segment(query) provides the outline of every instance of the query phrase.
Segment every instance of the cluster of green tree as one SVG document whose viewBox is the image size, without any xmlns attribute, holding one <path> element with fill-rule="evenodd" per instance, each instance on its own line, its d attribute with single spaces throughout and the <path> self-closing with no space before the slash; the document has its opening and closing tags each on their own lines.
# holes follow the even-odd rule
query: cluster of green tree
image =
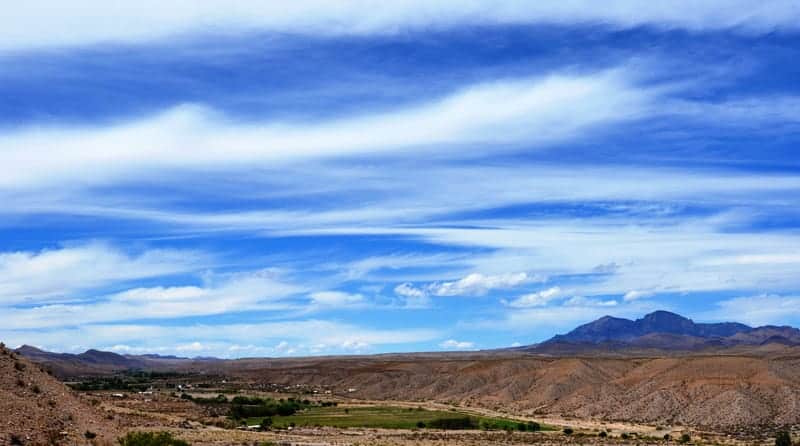
<svg viewBox="0 0 800 446">
<path fill-rule="evenodd" d="M 225 404 L 229 402 L 226 396 L 222 394 L 219 394 L 215 397 L 210 397 L 206 398 L 202 397 L 194 397 L 187 393 L 183 393 L 180 398 L 192 401 L 198 404 L 209 405 L 221 404 Z"/>
<path fill-rule="evenodd" d="M 439 418 L 429 421 L 426 426 L 427 427 L 435 429 L 454 430 L 471 429 L 475 429 L 479 428 L 479 422 L 474 418 L 466 416 L 462 417 Z"/>
<path fill-rule="evenodd" d="M 775 446 L 792 446 L 793 442 L 790 433 L 786 431 L 780 431 L 776 433 Z"/>
<path fill-rule="evenodd" d="M 72 389 L 80 391 L 93 391 L 114 390 L 135 392 L 147 390 L 152 384 L 150 379 L 139 377 L 110 377 L 106 378 L 96 378 L 76 383 L 70 383 L 69 385 Z"/>
<path fill-rule="evenodd" d="M 190 446 L 187 442 L 173 437 L 169 432 L 130 432 L 123 437 L 118 440 L 118 441 L 121 446 Z"/>
<path fill-rule="evenodd" d="M 485 420 L 480 423 L 480 428 L 483 430 L 503 430 L 512 431 L 514 430 L 524 432 L 535 432 L 541 430 L 540 424 L 535 422 L 529 422 L 525 423 L 521 422 L 505 421 L 489 420 Z"/>
<path fill-rule="evenodd" d="M 142 378 L 150 380 L 161 379 L 166 379 L 185 378 L 191 376 L 184 373 L 169 371 L 159 371 L 141 370 L 133 369 L 125 372 L 126 376 L 134 378 Z"/>
<path fill-rule="evenodd" d="M 457 417 L 453 418 L 442 418 L 433 420 L 427 423 L 420 421 L 416 424 L 416 428 L 427 428 L 451 430 L 475 429 L 488 430 L 500 430 L 528 432 L 535 432 L 541 430 L 541 424 L 534 422 L 518 422 L 503 420 L 485 420 L 479 421 L 470 417 Z"/>
<path fill-rule="evenodd" d="M 230 413 L 230 417 L 234 419 L 243 419 L 255 417 L 289 416 L 294 414 L 298 411 L 309 407 L 313 404 L 308 400 L 299 400 L 292 398 L 276 400 L 271 398 L 245 397 L 238 396 L 231 401 Z"/>
</svg>

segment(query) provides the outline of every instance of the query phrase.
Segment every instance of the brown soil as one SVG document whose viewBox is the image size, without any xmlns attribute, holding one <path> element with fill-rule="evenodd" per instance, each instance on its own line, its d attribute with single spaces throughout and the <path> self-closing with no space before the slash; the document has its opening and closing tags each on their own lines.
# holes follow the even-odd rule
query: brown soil
<svg viewBox="0 0 800 446">
<path fill-rule="evenodd" d="M 113 422 L 107 419 L 88 403 L 76 395 L 63 384 L 47 374 L 34 364 L 7 349 L 3 345 L 0 349 L 0 445 L 10 445 L 14 444 L 35 445 L 61 444 L 66 445 L 97 444 L 109 444 L 117 438 L 117 432 Z"/>
</svg>

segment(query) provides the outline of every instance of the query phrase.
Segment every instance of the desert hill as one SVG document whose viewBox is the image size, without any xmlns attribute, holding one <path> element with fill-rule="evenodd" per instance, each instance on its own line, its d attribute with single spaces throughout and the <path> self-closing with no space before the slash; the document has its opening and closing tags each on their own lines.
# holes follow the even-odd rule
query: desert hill
<svg viewBox="0 0 800 446">
<path fill-rule="evenodd" d="M 540 344 L 523 348 L 454 353 L 423 353 L 305 358 L 257 358 L 230 360 L 118 355 L 96 352 L 74 355 L 44 352 L 27 346 L 19 352 L 71 377 L 81 373 L 112 373 L 126 369 L 126 363 L 142 369 L 230 377 L 258 389 L 274 385 L 330 391 L 343 397 L 376 400 L 428 401 L 501 410 L 538 417 L 571 417 L 697 427 L 729 432 L 750 432 L 800 423 L 800 331 L 790 327 L 751 327 L 739 323 L 699 324 L 673 313 L 656 312 L 635 321 L 606 317 Z"/>
<path fill-rule="evenodd" d="M 63 384 L 43 371 L 34 363 L 0 345 L 0 421 L 0 444 L 62 444 L 67 445 L 90 444 L 90 437 L 96 434 L 95 441 L 112 440 L 116 437 L 116 431 L 112 421 L 106 419 L 90 405 L 75 395 Z"/>
<path fill-rule="evenodd" d="M 334 389 L 357 398 L 384 400 L 431 401 L 487 408 L 544 417 L 565 417 L 671 425 L 683 425 L 725 432 L 751 432 L 763 428 L 800 424 L 800 348 L 780 345 L 771 346 L 757 355 L 688 355 L 641 357 L 549 357 L 519 353 L 443 355 L 437 358 L 429 356 L 408 356 L 348 358 L 314 358 L 274 360 L 254 359 L 226 362 L 225 373 L 256 382 L 314 386 Z"/>
</svg>

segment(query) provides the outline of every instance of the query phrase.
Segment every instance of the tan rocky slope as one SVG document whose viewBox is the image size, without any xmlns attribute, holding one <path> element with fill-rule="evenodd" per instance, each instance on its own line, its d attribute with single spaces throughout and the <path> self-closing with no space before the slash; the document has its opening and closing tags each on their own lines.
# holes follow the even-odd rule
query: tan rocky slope
<svg viewBox="0 0 800 446">
<path fill-rule="evenodd" d="M 111 421 L 104 418 L 92 406 L 75 395 L 64 385 L 43 371 L 39 367 L 0 345 L 0 445 L 10 445 L 14 444 L 35 445 L 61 444 L 68 445 L 91 444 L 110 444 L 116 437 L 116 431 Z"/>
<path fill-rule="evenodd" d="M 728 431 L 750 430 L 763 426 L 773 427 L 800 423 L 800 351 L 785 349 L 778 355 L 733 355 L 632 358 L 550 358 L 521 355 L 445 357 L 398 357 L 326 358 L 295 360 L 241 360 L 227 364 L 227 373 L 243 375 L 260 382 L 328 386 L 335 389 L 356 389 L 349 395 L 367 399 L 419 400 L 464 404 L 545 416 L 568 416 L 660 424 L 677 424 Z"/>
</svg>

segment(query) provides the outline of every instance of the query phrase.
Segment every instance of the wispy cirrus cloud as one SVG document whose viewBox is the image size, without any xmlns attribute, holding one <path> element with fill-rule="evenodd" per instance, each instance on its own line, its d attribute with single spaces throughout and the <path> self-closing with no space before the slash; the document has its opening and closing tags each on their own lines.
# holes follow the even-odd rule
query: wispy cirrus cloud
<svg viewBox="0 0 800 446">
<path fill-rule="evenodd" d="M 738 297 L 722 300 L 716 303 L 716 308 L 699 314 L 700 319 L 719 321 L 737 320 L 754 326 L 769 325 L 783 325 L 800 322 L 800 296 L 777 294 L 758 294 L 760 295 Z"/>
<path fill-rule="evenodd" d="M 62 184 L 83 185 L 100 184 L 129 177 L 147 175 L 148 170 L 184 170 L 196 168 L 235 169 L 258 163 L 267 166 L 288 162 L 368 154 L 372 155 L 404 151 L 449 153 L 458 157 L 473 156 L 506 145 L 525 144 L 527 149 L 585 135 L 594 126 L 640 118 L 658 96 L 657 91 L 642 87 L 622 71 L 612 70 L 586 75 L 557 74 L 527 79 L 504 80 L 465 87 L 449 96 L 416 106 L 365 116 L 358 116 L 305 124 L 278 122 L 234 122 L 201 107 L 179 106 L 158 115 L 133 122 L 99 128 L 45 127 L 25 128 L 0 134 L 0 162 L 8 167 L 7 175 L 0 179 L 0 189 L 31 187 Z"/>
<path fill-rule="evenodd" d="M 16 251 L 0 253 L 0 304 L 11 304 L 32 303 L 75 299 L 78 292 L 133 280 L 165 276 L 194 271 L 207 267 L 212 261 L 211 256 L 195 250 L 153 249 L 130 253 L 103 241 L 85 243 L 35 251 Z"/>
<path fill-rule="evenodd" d="M 256 32 L 260 31 L 328 36 L 384 34 L 458 27 L 539 24 L 574 25 L 607 25 L 617 28 L 647 26 L 696 30 L 739 29 L 753 33 L 797 28 L 798 12 L 796 4 L 787 0 L 773 0 L 756 4 L 739 0 L 711 0 L 693 4 L 691 9 L 676 8 L 674 2 L 652 1 L 645 4 L 633 0 L 554 2 L 534 3 L 516 0 L 486 1 L 479 0 L 426 2 L 419 0 L 402 0 L 387 4 L 366 0 L 348 0 L 334 4 L 321 0 L 301 0 L 290 3 L 208 1 L 204 2 L 174 1 L 167 5 L 150 0 L 133 3 L 115 4 L 94 0 L 82 0 L 63 5 L 42 0 L 15 4 L 7 8 L 0 24 L 0 50 L 10 50 L 110 43 L 136 43 L 195 33 L 218 34 Z"/>
<path fill-rule="evenodd" d="M 298 302 L 293 302 L 287 299 L 307 289 L 282 279 L 269 270 L 253 272 L 217 275 L 205 274 L 203 285 L 137 287 L 108 295 L 97 294 L 86 296 L 83 300 L 76 303 L 47 304 L 22 308 L 9 308 L 3 310 L 8 319 L 5 327 L 16 329 L 40 329 L 85 324 L 107 323 L 134 320 L 175 319 L 249 311 L 296 312 L 306 308 Z"/>
</svg>

